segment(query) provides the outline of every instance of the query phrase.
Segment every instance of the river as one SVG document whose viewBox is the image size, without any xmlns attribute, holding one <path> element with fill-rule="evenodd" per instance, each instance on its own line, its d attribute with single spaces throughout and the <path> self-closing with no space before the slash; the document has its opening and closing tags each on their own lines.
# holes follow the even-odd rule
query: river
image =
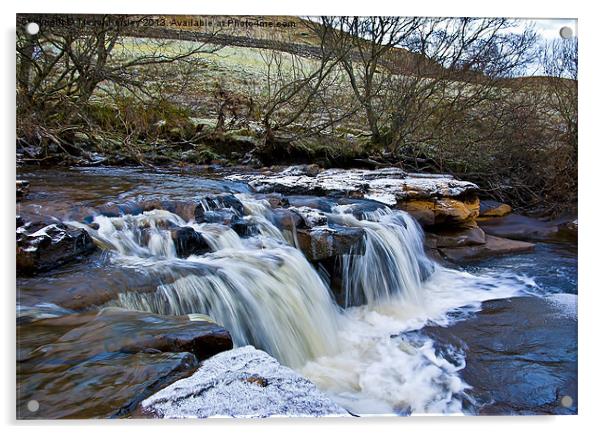
<svg viewBox="0 0 602 434">
<path fill-rule="evenodd" d="M 236 346 L 253 344 L 304 375 L 349 412 L 358 415 L 456 413 L 576 413 L 576 394 L 570 405 L 560 405 L 561 397 L 576 393 L 576 335 L 577 247 L 569 243 L 538 243 L 533 253 L 500 257 L 453 268 L 435 263 L 424 252 L 422 229 L 406 212 L 384 209 L 366 212 L 359 218 L 347 212 L 348 208 L 331 200 L 328 220 L 344 227 L 362 229 L 367 234 L 363 254 L 342 257 L 344 300 L 337 303 L 329 287 L 329 279 L 312 265 L 296 246 L 295 234 L 276 228 L 269 201 L 252 193 L 246 184 L 221 180 L 214 172 L 153 171 L 139 168 L 90 168 L 47 170 L 21 168 L 18 176 L 31 181 L 31 192 L 18 206 L 18 213 L 25 216 L 54 216 L 85 228 L 102 250 L 80 261 L 49 272 L 17 279 L 17 308 L 19 316 L 55 316 L 114 307 L 172 315 L 207 314 L 231 332 Z M 200 200 L 214 193 L 233 193 L 243 206 L 244 220 L 257 230 L 245 237 L 218 223 L 193 223 L 167 211 L 156 210 L 135 215 L 95 216 L 84 224 L 79 218 L 89 209 L 110 202 L 120 203 L 152 199 Z M 187 226 L 202 234 L 210 246 L 209 253 L 179 258 L 166 228 Z M 527 347 L 531 362 L 520 364 L 526 356 L 515 352 L 521 343 Z M 500 307 L 490 300 L 512 300 L 514 304 Z M 27 387 L 28 375 L 19 376 L 20 387 Z M 31 323 L 22 323 L 18 335 L 25 334 Z M 518 343 L 502 337 L 521 334 Z M 59 385 L 45 393 L 64 393 Z M 207 211 L 215 210 L 216 205 L 207 203 Z M 546 319 L 536 323 L 532 316 Z"/>
</svg>

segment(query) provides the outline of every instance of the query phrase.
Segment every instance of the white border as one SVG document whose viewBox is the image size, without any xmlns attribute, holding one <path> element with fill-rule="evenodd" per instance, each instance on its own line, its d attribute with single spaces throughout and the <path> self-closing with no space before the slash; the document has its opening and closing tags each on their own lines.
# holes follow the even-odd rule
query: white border
<svg viewBox="0 0 602 434">
<path fill-rule="evenodd" d="M 2 360 L 3 392 L 1 406 L 2 420 L 11 431 L 15 428 L 38 434 L 41 428 L 45 433 L 79 432 L 84 428 L 89 434 L 114 429 L 164 434 L 166 430 L 201 430 L 205 432 L 228 432 L 239 429 L 249 433 L 291 433 L 340 429 L 346 433 L 387 432 L 421 432 L 428 431 L 489 434 L 541 429 L 546 433 L 569 433 L 586 432 L 597 426 L 601 391 L 600 322 L 595 320 L 600 316 L 602 287 L 596 272 L 599 256 L 600 213 L 602 200 L 598 176 L 601 170 L 598 126 L 601 122 L 598 108 L 602 100 L 600 83 L 602 79 L 599 49 L 601 18 L 593 2 L 505 0 L 496 2 L 482 1 L 438 1 L 434 0 L 399 2 L 373 0 L 360 2 L 356 0 L 307 0 L 294 2 L 262 0 L 247 1 L 223 0 L 197 2 L 104 0 L 100 2 L 77 0 L 23 0 L 10 5 L 2 3 L 2 96 L 0 105 L 3 139 L 1 150 L 3 198 L 2 227 L 5 232 L 1 262 L 5 279 L 2 322 L 6 346 Z M 14 377 L 15 361 L 14 309 L 15 283 L 13 239 L 14 235 L 14 188 L 15 166 L 14 148 L 15 120 L 15 69 L 15 12 L 92 13 L 120 13 L 302 15 L 504 16 L 530 18 L 578 18 L 580 39 L 580 88 L 579 103 L 580 117 L 579 194 L 580 198 L 579 305 L 579 417 L 496 417 L 442 418 L 438 417 L 342 419 L 331 418 L 318 420 L 309 419 L 233 420 L 185 421 L 84 421 L 33 423 L 15 422 L 15 387 Z"/>
</svg>

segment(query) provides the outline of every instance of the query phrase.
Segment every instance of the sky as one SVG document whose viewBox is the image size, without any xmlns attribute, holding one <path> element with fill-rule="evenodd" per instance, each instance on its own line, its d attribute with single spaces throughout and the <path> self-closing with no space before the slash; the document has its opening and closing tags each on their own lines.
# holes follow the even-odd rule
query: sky
<svg viewBox="0 0 602 434">
<path fill-rule="evenodd" d="M 573 32 L 573 36 L 578 36 L 578 23 L 576 19 L 531 19 L 529 20 L 525 19 L 525 26 L 533 23 L 535 31 L 540 35 L 543 44 L 560 38 L 560 29 L 565 26 L 571 28 Z M 526 68 L 523 75 L 542 75 L 543 72 L 540 66 L 536 62 Z"/>
<path fill-rule="evenodd" d="M 525 20 L 528 22 L 533 22 L 535 26 L 535 29 L 542 38 L 546 40 L 552 40 L 558 38 L 559 36 L 560 29 L 565 26 L 569 27 L 573 29 L 573 34 L 577 35 L 577 19 L 534 19 L 532 20 Z"/>
</svg>

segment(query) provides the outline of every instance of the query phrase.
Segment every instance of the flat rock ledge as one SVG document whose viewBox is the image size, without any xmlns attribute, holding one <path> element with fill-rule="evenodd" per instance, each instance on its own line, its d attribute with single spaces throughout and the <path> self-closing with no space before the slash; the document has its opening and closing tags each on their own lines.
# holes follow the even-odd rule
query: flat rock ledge
<svg viewBox="0 0 602 434">
<path fill-rule="evenodd" d="M 409 173 L 397 168 L 385 168 L 373 170 L 351 169 L 332 169 L 317 171 L 308 166 L 293 166 L 279 172 L 268 171 L 257 174 L 247 174 L 231 175 L 224 178 L 233 181 L 246 182 L 258 193 L 271 193 L 339 196 L 368 199 L 407 211 L 425 226 L 447 223 L 463 224 L 474 221 L 479 211 L 479 201 L 477 196 L 478 186 L 470 182 L 457 180 L 450 175 Z"/>
<path fill-rule="evenodd" d="M 476 244 L 453 247 L 446 247 L 438 249 L 445 259 L 460 263 L 468 261 L 475 261 L 494 256 L 522 253 L 532 251 L 536 246 L 531 243 L 503 238 L 489 235 L 485 235 L 485 242 L 481 244 Z"/>
<path fill-rule="evenodd" d="M 17 355 L 17 412 L 19 418 L 34 419 L 117 417 L 127 416 L 146 398 L 170 384 L 193 373 L 201 361 L 218 353 L 232 349 L 232 341 L 229 332 L 202 315 L 168 316 L 114 308 L 105 308 L 98 312 L 85 312 L 38 320 L 22 318 L 17 329 L 20 339 Z M 40 410 L 34 413 L 27 410 L 27 404 L 33 398 L 41 403 Z M 65 393 L 66 387 L 71 393 Z"/>
<path fill-rule="evenodd" d="M 161 418 L 204 418 L 218 416 L 260 418 L 274 416 L 294 416 L 299 417 L 334 416 L 349 415 L 346 411 L 317 389 L 315 385 L 289 368 L 281 365 L 270 355 L 251 346 L 246 346 L 218 354 L 203 362 L 202 366 L 191 376 L 176 382 L 141 402 L 141 411 L 143 415 Z"/>
</svg>

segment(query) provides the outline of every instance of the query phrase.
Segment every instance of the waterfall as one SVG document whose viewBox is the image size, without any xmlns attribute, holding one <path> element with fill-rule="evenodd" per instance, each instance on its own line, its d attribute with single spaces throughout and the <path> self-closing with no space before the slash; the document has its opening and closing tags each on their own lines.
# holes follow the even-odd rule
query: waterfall
<svg viewBox="0 0 602 434">
<path fill-rule="evenodd" d="M 208 315 L 229 330 L 236 345 L 241 346 L 250 343 L 272 354 L 285 364 L 301 367 L 307 360 L 338 351 L 336 335 L 341 314 L 340 309 L 333 301 L 330 291 L 318 274 L 300 251 L 286 243 L 281 233 L 269 220 L 268 205 L 259 201 L 247 201 L 244 208 L 253 214 L 243 217 L 258 227 L 258 235 L 244 239 L 231 229 L 221 224 L 185 222 L 178 216 L 167 211 L 153 210 L 134 216 L 108 217 L 98 216 L 94 219 L 97 229 L 86 227 L 98 244 L 117 253 L 111 259 L 127 266 L 164 267 L 172 276 L 171 283 L 160 284 L 154 292 L 125 292 L 120 294 L 116 304 L 124 308 L 176 315 L 199 313 Z M 200 256 L 177 258 L 169 229 L 189 226 L 203 236 L 212 251 Z"/>
<path fill-rule="evenodd" d="M 430 322 L 445 324 L 450 312 L 475 308 L 481 300 L 512 295 L 517 287 L 511 282 L 504 286 L 499 278 L 480 278 L 436 265 L 424 254 L 422 229 L 407 213 L 386 208 L 354 216 L 349 206 L 334 206 L 328 215 L 328 223 L 364 229 L 364 240 L 340 259 L 346 309 L 336 304 L 325 280 L 297 247 L 296 233 L 282 232 L 276 227 L 269 202 L 238 194 L 236 218 L 248 226 L 243 237 L 225 224 L 187 222 L 171 212 L 155 210 L 134 216 L 109 217 L 97 216 L 91 226 L 84 226 L 100 246 L 113 252 L 108 258 L 125 266 L 161 271 L 160 276 L 170 276 L 148 292 L 122 292 L 113 304 L 126 308 L 165 314 L 206 314 L 229 330 L 236 346 L 251 344 L 270 353 L 281 362 L 299 370 L 346 408 L 358 413 L 397 413 L 460 412 L 465 388 L 458 373 L 463 367 L 463 354 L 454 354 L 452 359 L 439 353 L 431 340 L 423 336 L 403 337 Z M 177 256 L 172 233 L 184 227 L 191 228 L 204 239 L 209 251 L 183 258 Z M 230 205 L 208 200 L 203 206 L 205 212 Z"/>
<path fill-rule="evenodd" d="M 92 228 L 85 226 L 98 244 L 117 253 L 112 259 L 129 266 L 163 267 L 163 272 L 171 275 L 170 283 L 160 283 L 155 291 L 121 293 L 116 303 L 125 308 L 175 315 L 198 313 L 209 315 L 231 332 L 236 345 L 252 344 L 267 351 L 290 366 L 301 366 L 309 360 L 338 352 L 337 335 L 342 313 L 320 275 L 288 238 L 272 224 L 272 211 L 268 202 L 239 194 L 245 214 L 239 217 L 256 230 L 253 236 L 242 238 L 232 229 L 222 224 L 187 222 L 169 211 L 155 210 L 136 215 L 116 217 L 96 216 Z M 423 253 L 421 228 L 404 212 L 385 209 L 365 214 L 360 220 L 336 207 L 329 217 L 332 222 L 365 229 L 365 250 L 361 255 L 353 251 L 342 257 L 346 305 L 366 303 L 370 305 L 382 303 L 398 293 L 415 303 L 420 299 L 419 292 L 425 269 L 433 266 Z M 189 226 L 203 236 L 212 251 L 202 255 L 177 258 L 170 230 Z M 216 201 L 202 201 L 204 212 L 209 212 L 225 204 Z"/>
<path fill-rule="evenodd" d="M 406 213 L 385 208 L 363 214 L 361 220 L 346 212 L 344 207 L 336 208 L 330 218 L 340 224 L 364 228 L 366 234 L 363 254 L 353 251 L 342 257 L 343 283 L 345 294 L 345 306 L 366 304 L 372 305 L 389 301 L 393 295 L 401 294 L 402 298 L 415 303 L 421 299 L 420 294 L 421 282 L 433 272 L 434 264 L 425 255 L 423 245 L 423 232 L 415 220 Z M 353 248 L 358 251 L 360 245 Z"/>
<path fill-rule="evenodd" d="M 336 332 L 340 315 L 337 306 L 332 302 L 328 288 L 298 250 L 287 246 L 273 246 L 262 250 L 225 249 L 202 257 L 190 257 L 189 261 L 209 266 L 213 271 L 208 275 L 187 274 L 170 284 L 160 285 L 155 293 L 122 293 L 119 298 L 120 305 L 127 308 L 176 315 L 195 313 L 207 314 L 230 331 L 237 346 L 251 343 L 273 355 L 284 363 L 297 368 L 309 359 L 324 355 L 337 350 Z"/>
</svg>

